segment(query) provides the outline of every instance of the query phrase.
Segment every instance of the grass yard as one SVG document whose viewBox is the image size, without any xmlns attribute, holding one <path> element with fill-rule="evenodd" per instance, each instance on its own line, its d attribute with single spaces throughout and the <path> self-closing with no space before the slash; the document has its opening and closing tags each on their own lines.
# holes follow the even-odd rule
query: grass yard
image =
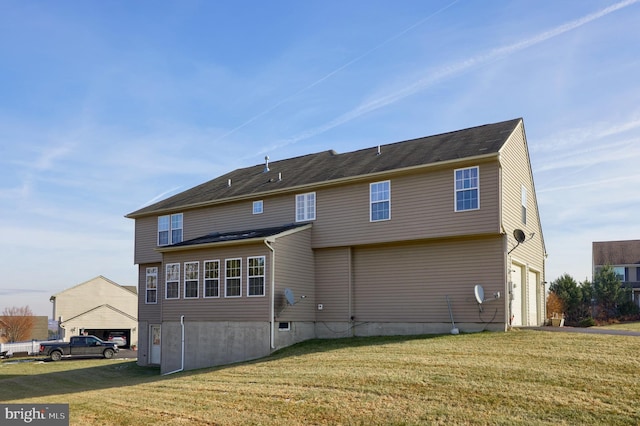
<svg viewBox="0 0 640 426">
<path fill-rule="evenodd" d="M 12 403 L 70 403 L 70 425 L 273 425 L 480 424 L 531 425 L 541 424 L 640 425 L 640 337 L 547 332 L 522 330 L 513 332 L 411 337 L 385 337 L 311 341 L 285 349 L 267 358 L 252 362 L 161 376 L 158 369 L 139 367 L 131 360 L 67 360 L 59 362 L 0 363 L 0 401 Z"/>
<path fill-rule="evenodd" d="M 599 328 L 615 330 L 624 330 L 631 331 L 640 332 L 640 322 L 627 322 L 625 323 L 621 323 L 604 326 L 598 327 Z"/>
</svg>

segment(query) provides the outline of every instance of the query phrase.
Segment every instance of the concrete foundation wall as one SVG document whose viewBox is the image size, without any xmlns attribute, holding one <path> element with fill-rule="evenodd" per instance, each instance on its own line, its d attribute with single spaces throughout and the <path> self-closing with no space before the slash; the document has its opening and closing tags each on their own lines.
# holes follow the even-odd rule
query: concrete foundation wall
<svg viewBox="0 0 640 426">
<path fill-rule="evenodd" d="M 316 325 L 316 334 L 317 338 L 332 338 L 355 337 L 382 336 L 405 335 L 440 334 L 449 334 L 453 327 L 451 323 L 411 323 L 389 322 L 367 322 L 363 323 L 339 322 L 318 322 Z M 501 323 L 456 323 L 455 326 L 461 333 L 468 333 L 484 331 L 505 331 L 505 325 Z"/>
<path fill-rule="evenodd" d="M 182 360 L 182 330 L 180 322 L 162 322 L 162 346 L 161 375 L 181 369 L 190 370 L 233 363 L 259 358 L 270 354 L 270 322 L 184 322 L 184 338 L 185 342 L 184 357 L 184 364 Z"/>
<path fill-rule="evenodd" d="M 145 366 L 149 365 L 149 360 L 148 356 L 149 350 L 149 323 L 145 321 L 140 321 L 138 324 L 138 339 L 137 362 L 138 366 Z"/>
<path fill-rule="evenodd" d="M 270 322 L 184 322 L 184 338 L 185 342 L 184 361 L 182 359 L 182 328 L 179 322 L 163 322 L 162 327 L 162 342 L 161 374 L 176 372 L 182 369 L 190 370 L 240 362 L 268 356 L 272 351 L 270 344 Z M 453 328 L 451 323 L 412 323 L 378 322 L 353 323 L 349 322 L 291 322 L 289 330 L 280 330 L 277 322 L 275 332 L 275 347 L 279 349 L 313 338 L 335 338 L 402 335 L 440 334 L 449 334 Z M 456 328 L 462 333 L 486 331 L 505 331 L 505 325 L 501 323 L 455 323 Z M 147 345 L 141 345 L 138 357 L 138 365 L 149 365 Z M 149 327 L 141 327 L 141 337 L 148 339 L 144 331 Z"/>
<path fill-rule="evenodd" d="M 290 329 L 286 331 L 278 329 L 278 324 L 276 321 L 275 342 L 276 349 L 280 349 L 307 340 L 312 339 L 316 337 L 315 328 L 315 324 L 312 322 L 303 322 L 299 321 L 290 323 Z"/>
</svg>

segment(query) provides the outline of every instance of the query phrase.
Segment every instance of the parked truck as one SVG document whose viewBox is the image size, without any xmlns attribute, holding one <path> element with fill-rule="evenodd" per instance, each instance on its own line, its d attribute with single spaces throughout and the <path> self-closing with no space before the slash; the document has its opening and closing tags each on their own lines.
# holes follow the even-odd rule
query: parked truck
<svg viewBox="0 0 640 426">
<path fill-rule="evenodd" d="M 102 356 L 107 359 L 112 358 L 119 350 L 117 344 L 110 342 L 103 341 L 95 336 L 72 336 L 69 342 L 64 342 L 42 343 L 39 349 L 39 354 L 47 357 L 54 361 L 58 361 L 64 356 Z"/>
</svg>

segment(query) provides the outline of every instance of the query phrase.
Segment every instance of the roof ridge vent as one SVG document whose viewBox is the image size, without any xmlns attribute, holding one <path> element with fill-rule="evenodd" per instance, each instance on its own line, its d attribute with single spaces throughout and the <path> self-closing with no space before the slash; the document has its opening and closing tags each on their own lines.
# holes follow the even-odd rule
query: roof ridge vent
<svg viewBox="0 0 640 426">
<path fill-rule="evenodd" d="M 269 155 L 265 156 L 265 167 L 263 171 L 263 173 L 266 173 L 270 171 L 269 166 Z"/>
</svg>

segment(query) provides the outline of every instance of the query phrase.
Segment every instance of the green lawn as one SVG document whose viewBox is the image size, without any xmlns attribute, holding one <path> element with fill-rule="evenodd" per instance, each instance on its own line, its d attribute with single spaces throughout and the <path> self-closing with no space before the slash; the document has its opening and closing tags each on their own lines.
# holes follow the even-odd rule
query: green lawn
<svg viewBox="0 0 640 426">
<path fill-rule="evenodd" d="M 0 363 L 0 400 L 12 403 L 70 403 L 70 425 L 299 425 L 476 424 L 533 425 L 539 424 L 640 425 L 640 337 L 523 331 L 435 336 L 366 338 L 310 341 L 281 351 L 267 358 L 252 362 L 161 376 L 157 369 L 139 367 L 131 360 L 65 360 L 60 362 Z"/>
</svg>

